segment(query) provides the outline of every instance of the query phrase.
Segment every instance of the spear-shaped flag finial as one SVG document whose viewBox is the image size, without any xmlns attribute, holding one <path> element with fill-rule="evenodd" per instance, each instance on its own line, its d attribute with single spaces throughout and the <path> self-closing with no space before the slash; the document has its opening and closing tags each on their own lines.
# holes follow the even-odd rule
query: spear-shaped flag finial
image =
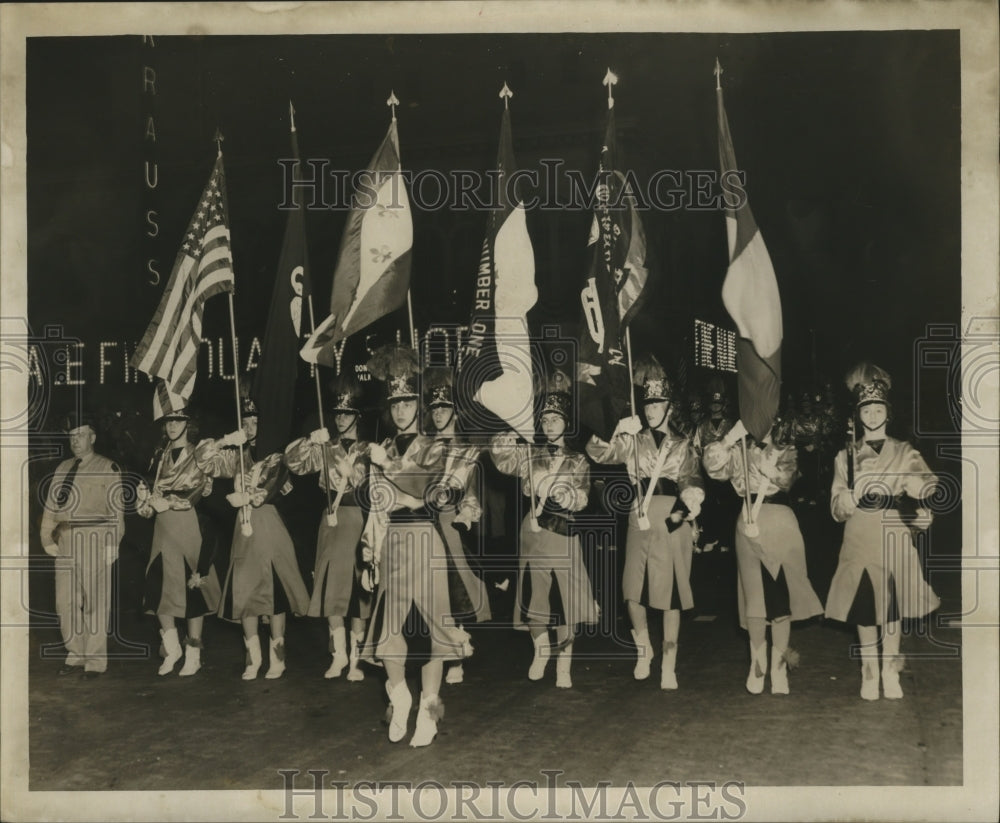
<svg viewBox="0 0 1000 823">
<path fill-rule="evenodd" d="M 602 83 L 608 87 L 608 108 L 610 109 L 614 107 L 613 87 L 618 81 L 617 75 L 608 68 Z"/>
<path fill-rule="evenodd" d="M 509 108 L 509 100 L 513 95 L 513 93 L 508 86 L 505 81 L 503 86 L 499 93 L 499 97 L 503 99 L 505 104 L 505 109 Z"/>
<path fill-rule="evenodd" d="M 213 140 L 217 143 L 218 156 L 221 157 L 222 155 L 222 143 L 225 139 L 221 132 L 218 126 Z"/>
<path fill-rule="evenodd" d="M 293 134 L 296 130 L 294 117 L 295 113 L 294 107 L 291 100 L 289 100 L 290 122 L 290 129 Z"/>
<path fill-rule="evenodd" d="M 714 72 L 713 72 L 716 77 L 716 91 L 721 90 L 721 77 L 723 70 L 717 57 L 715 65 Z"/>
<path fill-rule="evenodd" d="M 391 90 L 389 98 L 386 101 L 386 105 L 391 107 L 392 113 L 392 120 L 395 121 L 396 119 L 396 107 L 401 103 L 396 97 L 393 90 Z"/>
</svg>

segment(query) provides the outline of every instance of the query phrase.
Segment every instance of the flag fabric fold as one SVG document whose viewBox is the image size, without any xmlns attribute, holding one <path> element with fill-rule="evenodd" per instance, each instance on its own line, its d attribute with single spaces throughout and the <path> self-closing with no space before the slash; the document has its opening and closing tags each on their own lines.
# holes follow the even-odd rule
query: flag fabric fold
<svg viewBox="0 0 1000 823">
<path fill-rule="evenodd" d="M 205 301 L 221 292 L 234 292 L 234 277 L 228 220 L 223 161 L 220 153 L 187 229 L 161 300 L 145 333 L 130 361 L 133 367 L 153 377 L 161 378 L 170 392 L 187 400 L 190 396 L 195 384 L 198 354 L 202 337 L 202 323 Z"/>
<path fill-rule="evenodd" d="M 303 334 L 312 332 L 308 311 L 308 300 L 312 291 L 305 234 L 305 212 L 303 202 L 298 200 L 288 215 L 259 362 L 250 393 L 259 411 L 257 446 L 262 455 L 284 450 L 292 431 L 295 394 L 301 362 L 299 355 Z M 300 167 L 297 134 L 293 127 L 291 138 L 293 165 L 293 181 L 299 178 Z M 293 198 L 299 193 L 293 186 Z"/>
<path fill-rule="evenodd" d="M 722 289 L 723 303 L 737 327 L 737 364 L 740 416 L 747 431 L 758 441 L 763 440 L 771 428 L 780 403 L 782 324 L 781 301 L 774 269 L 766 247 L 745 195 L 735 209 L 726 202 L 726 223 L 729 252 L 729 264 Z M 720 167 L 722 174 L 738 171 L 721 88 L 717 92 Z"/>
<path fill-rule="evenodd" d="M 383 141 L 365 172 L 354 194 L 352 208 L 345 227 L 333 280 L 330 314 L 316 329 L 299 353 L 309 362 L 335 366 L 334 348 L 337 343 L 405 303 L 410 279 L 412 236 L 412 214 L 401 170 L 397 122 L 394 118 Z"/>
<path fill-rule="evenodd" d="M 589 241 L 590 255 L 589 273 L 580 295 L 582 316 L 577 372 L 581 422 L 585 429 L 608 440 L 618 421 L 624 414 L 630 394 L 628 366 L 623 341 L 625 329 L 641 308 L 649 291 L 649 270 L 646 260 L 646 242 L 641 220 L 624 175 L 619 168 L 614 108 L 608 111 L 607 127 L 599 165 L 592 225 Z"/>
<path fill-rule="evenodd" d="M 497 161 L 497 182 L 498 206 L 489 213 L 470 317 L 469 336 L 455 381 L 455 389 L 465 416 L 466 429 L 489 431 L 492 421 L 477 410 L 480 405 L 528 441 L 534 438 L 533 371 L 527 314 L 537 300 L 533 247 L 528 232 L 524 204 L 511 183 L 511 176 L 518 170 L 513 151 L 510 112 L 505 108 L 502 119 Z"/>
</svg>

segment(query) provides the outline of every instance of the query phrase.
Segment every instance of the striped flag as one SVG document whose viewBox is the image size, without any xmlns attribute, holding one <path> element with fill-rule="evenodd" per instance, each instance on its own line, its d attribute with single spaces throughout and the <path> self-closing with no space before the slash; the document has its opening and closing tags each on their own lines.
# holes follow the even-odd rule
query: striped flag
<svg viewBox="0 0 1000 823">
<path fill-rule="evenodd" d="M 316 329 L 300 352 L 301 357 L 309 362 L 335 367 L 334 347 L 340 341 L 404 304 L 409 286 L 412 238 L 412 215 L 401 171 L 397 123 L 394 117 L 387 133 L 354 195 L 354 203 L 345 228 L 333 281 L 330 314 Z"/>
<path fill-rule="evenodd" d="M 628 368 L 623 341 L 625 329 L 640 309 L 648 292 L 649 270 L 646 263 L 646 242 L 641 220 L 623 173 L 619 170 L 614 109 L 610 107 L 599 167 L 594 214 L 588 246 L 591 252 L 589 275 L 580 296 L 582 315 L 579 358 L 577 363 L 582 425 L 607 440 L 624 412 L 630 392 Z"/>
<path fill-rule="evenodd" d="M 295 391 L 302 362 L 298 357 L 303 335 L 311 332 L 308 303 L 311 292 L 311 283 L 305 233 L 305 210 L 301 194 L 293 186 L 293 200 L 299 199 L 289 214 L 280 254 L 260 360 L 250 393 L 260 413 L 257 440 L 258 453 L 267 454 L 283 450 L 290 438 L 294 409 Z M 294 163 L 292 171 L 293 182 L 299 178 L 300 165 L 297 134 L 293 118 L 291 124 L 291 147 Z"/>
<path fill-rule="evenodd" d="M 738 377 L 740 417 L 746 429 L 757 440 L 761 442 L 771 429 L 780 402 L 782 322 L 780 295 L 774 270 L 767 249 L 745 196 L 735 209 L 726 202 L 726 222 L 729 252 L 729 264 L 722 290 L 722 299 L 738 330 L 736 361 Z M 721 86 L 717 83 L 717 99 L 720 165 L 722 174 L 738 171 L 724 103 Z"/>
<path fill-rule="evenodd" d="M 204 304 L 211 296 L 234 290 L 234 276 L 228 224 L 223 161 L 220 153 L 187 230 L 164 293 L 147 330 L 130 361 L 133 367 L 151 376 L 163 379 L 169 391 L 185 399 L 190 397 L 195 383 L 197 360 L 201 339 Z"/>
<path fill-rule="evenodd" d="M 537 299 L 533 248 L 527 228 L 524 204 L 510 181 L 517 168 L 513 151 L 510 114 L 506 107 L 502 119 L 497 161 L 497 187 L 499 207 L 489 213 L 469 324 L 469 334 L 456 380 L 456 389 L 466 428 L 480 432 L 494 429 L 491 420 L 478 414 L 479 406 L 483 407 L 528 441 L 534 438 L 533 373 L 527 314 Z"/>
</svg>

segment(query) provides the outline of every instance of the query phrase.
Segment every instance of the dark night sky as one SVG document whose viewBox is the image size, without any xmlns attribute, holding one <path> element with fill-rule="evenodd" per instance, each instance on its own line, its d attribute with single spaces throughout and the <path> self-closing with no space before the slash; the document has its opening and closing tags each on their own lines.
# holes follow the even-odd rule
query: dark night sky
<svg viewBox="0 0 1000 823">
<path fill-rule="evenodd" d="M 31 39 L 27 51 L 29 318 L 35 332 L 54 322 L 85 341 L 139 339 L 160 297 L 182 234 L 212 165 L 216 125 L 223 130 L 237 286 L 236 311 L 240 336 L 262 335 L 284 226 L 279 158 L 288 152 L 287 100 L 294 99 L 302 154 L 353 172 L 367 163 L 388 125 L 387 95 L 392 88 L 402 102 L 398 115 L 404 169 L 487 169 L 494 163 L 501 108 L 497 93 L 504 80 L 510 84 L 515 151 L 521 167 L 537 169 L 542 158 L 557 158 L 588 176 L 595 170 L 607 105 L 601 79 L 609 65 L 621 78 L 615 92 L 621 151 L 640 182 L 659 169 L 714 170 L 718 163 L 713 65 L 721 59 L 728 115 L 750 202 L 773 259 L 782 295 L 785 327 L 784 368 L 789 383 L 810 379 L 814 350 L 818 372 L 837 380 L 858 357 L 869 356 L 895 373 L 902 397 L 911 391 L 915 348 L 928 324 L 957 324 L 960 316 L 960 176 L 959 39 L 957 30 L 764 34 L 641 34 L 157 37 L 155 48 L 143 47 L 140 37 Z M 649 305 L 632 327 L 636 348 L 676 351 L 695 317 L 728 323 L 718 295 L 727 262 L 724 223 L 721 211 L 651 211 L 643 218 L 660 277 Z M 486 221 L 482 212 L 445 210 L 415 213 L 413 294 L 417 326 L 466 320 Z M 573 337 L 590 213 L 568 210 L 529 213 L 539 293 L 533 324 L 559 323 Z M 345 212 L 314 209 L 307 225 L 318 313 L 324 317 Z M 218 298 L 205 315 L 209 334 L 225 334 L 225 300 Z M 143 190 L 143 160 L 157 159 L 160 183 L 152 194 Z M 143 212 L 150 207 L 159 212 L 160 237 L 146 238 Z M 157 71 L 157 96 L 142 95 L 142 65 Z M 157 128 L 155 148 L 143 140 L 144 115 L 152 113 Z M 157 257 L 162 285 L 149 285 L 144 262 Z M 145 409 L 150 388 L 141 382 L 129 391 Z M 929 414 L 947 414 L 937 390 Z"/>
</svg>

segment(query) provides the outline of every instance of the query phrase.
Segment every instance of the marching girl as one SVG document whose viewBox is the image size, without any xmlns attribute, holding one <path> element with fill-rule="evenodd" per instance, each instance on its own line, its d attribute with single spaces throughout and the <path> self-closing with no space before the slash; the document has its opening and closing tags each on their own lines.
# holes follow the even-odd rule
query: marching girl
<svg viewBox="0 0 1000 823">
<path fill-rule="evenodd" d="M 307 613 L 310 617 L 326 617 L 330 636 L 329 649 L 333 660 L 324 675 L 327 679 L 339 677 L 348 666 L 347 681 L 364 680 L 364 673 L 358 668 L 359 652 L 371 606 L 371 594 L 362 588 L 358 549 L 364 524 L 364 515 L 355 494 L 367 481 L 369 443 L 358 440 L 358 425 L 360 418 L 360 387 L 355 380 L 344 375 L 335 384 L 334 426 L 337 436 L 332 440 L 325 426 L 291 443 L 285 450 L 285 462 L 291 472 L 298 475 L 318 473 L 320 487 L 333 495 L 332 510 L 324 509 L 319 525 L 312 594 Z M 350 617 L 350 654 L 348 650 L 345 620 Z"/>
<path fill-rule="evenodd" d="M 490 620 L 492 616 L 486 586 L 470 566 L 462 538 L 482 516 L 482 508 L 476 493 L 477 463 L 481 448 L 464 442 L 456 433 L 456 410 L 452 385 L 453 379 L 451 368 L 428 369 L 423 376 L 426 403 L 435 438 L 446 446 L 445 465 L 438 483 L 441 499 L 435 501 L 449 563 L 453 567 L 460 585 L 451 590 L 455 621 L 468 620 L 482 622 Z M 464 681 L 464 667 L 461 661 L 448 668 L 445 681 L 450 684 L 458 684 Z"/>
<path fill-rule="evenodd" d="M 146 518 L 155 517 L 151 553 L 145 576 L 144 605 L 147 612 L 157 615 L 165 656 L 158 674 L 169 675 L 178 661 L 185 656 L 179 676 L 191 676 L 200 669 L 204 615 L 217 611 L 220 598 L 220 586 L 212 563 L 216 542 L 214 527 L 196 509 L 198 502 L 212 491 L 212 480 L 197 466 L 191 439 L 197 437 L 196 425 L 186 409 L 184 399 L 167 391 L 165 384 L 159 382 L 154 400 L 154 422 L 162 423 L 165 441 L 154 460 L 155 478 L 151 491 L 144 483 L 140 485 L 137 513 Z M 175 621 L 178 617 L 187 620 L 187 637 L 182 651 Z"/>
<path fill-rule="evenodd" d="M 863 430 L 860 444 L 852 437 L 848 447 L 835 457 L 831 499 L 831 515 L 845 526 L 838 567 L 832 580 L 826 606 L 826 617 L 857 625 L 862 664 L 861 697 L 866 700 L 879 699 L 879 626 L 882 630 L 881 682 L 885 698 L 901 699 L 900 619 L 921 617 L 937 609 L 941 602 L 925 580 L 909 527 L 928 529 L 933 515 L 921 502 L 933 494 L 938 481 L 914 446 L 886 435 L 886 426 L 890 419 L 889 391 L 892 382 L 888 373 L 873 364 L 863 362 L 847 373 L 846 382 L 856 399 L 856 416 Z M 898 506 L 905 495 L 916 506 L 916 516 L 912 523 L 902 517 Z"/>
<path fill-rule="evenodd" d="M 304 615 L 309 608 L 309 596 L 298 566 L 292 541 L 273 502 L 279 494 L 286 494 L 291 487 L 281 453 L 275 453 L 259 458 L 255 455 L 258 415 L 257 407 L 248 396 L 241 401 L 242 428 L 217 440 L 204 440 L 195 449 L 197 466 L 212 477 L 232 477 L 235 490 L 225 498 L 239 513 L 235 522 L 230 561 L 219 609 L 219 616 L 242 624 L 247 657 L 243 680 L 255 679 L 263 662 L 257 624 L 261 615 L 269 615 L 271 632 L 268 679 L 280 678 L 285 669 L 284 627 L 286 611 Z M 243 453 L 244 476 L 240 477 L 240 449 Z"/>
<path fill-rule="evenodd" d="M 387 346 L 375 353 L 367 366 L 375 378 L 385 382 L 387 403 L 394 430 L 393 437 L 371 447 L 371 509 L 363 540 L 365 560 L 373 565 L 379 581 L 362 659 L 381 661 L 387 673 L 386 691 L 390 700 L 388 738 L 395 743 L 406 737 L 412 698 L 404 675 L 408 657 L 422 662 L 420 703 L 410 747 L 422 747 L 432 743 L 445 710 L 439 695 L 444 660 L 459 660 L 472 654 L 469 635 L 454 623 L 445 550 L 435 507 L 426 505 L 445 466 L 445 443 L 417 431 L 420 408 L 419 368 L 414 350 L 399 346 Z M 428 629 L 421 643 L 412 635 L 422 622 Z"/>
<path fill-rule="evenodd" d="M 778 419 L 761 443 L 748 436 L 742 421 L 738 422 L 723 439 L 706 446 L 703 457 L 704 468 L 710 477 L 731 482 L 737 494 L 744 498 L 748 480 L 753 508 L 749 525 L 746 503 L 737 519 L 735 541 L 738 583 L 738 607 L 740 624 L 749 634 L 751 664 L 746 683 L 747 690 L 754 695 L 762 693 L 768 668 L 767 625 L 771 628 L 770 676 L 772 694 L 789 694 L 788 667 L 797 663 L 797 654 L 789 648 L 791 622 L 805 619 L 822 613 L 822 606 L 808 578 L 803 538 L 795 515 L 790 507 L 788 493 L 797 477 L 797 455 L 790 424 Z"/>
<path fill-rule="evenodd" d="M 600 463 L 624 463 L 639 495 L 630 512 L 623 580 L 623 593 L 633 627 L 632 634 L 639 653 L 633 673 L 636 680 L 648 679 L 653 655 L 647 623 L 647 606 L 663 611 L 663 652 L 660 688 L 667 690 L 678 688 L 675 670 L 681 611 L 694 606 L 690 582 L 693 548 L 692 522 L 698 515 L 705 497 L 699 459 L 691 437 L 681 432 L 673 420 L 672 390 L 662 368 L 653 356 L 636 362 L 635 381 L 642 391 L 641 402 L 647 428 L 642 428 L 638 416 L 621 420 L 609 444 L 594 435 L 586 447 L 591 458 Z"/>
<path fill-rule="evenodd" d="M 498 470 L 519 477 L 530 509 L 522 524 L 519 540 L 519 568 L 514 627 L 529 630 L 534 644 L 534 656 L 528 672 L 529 680 L 541 680 L 552 653 L 558 654 L 556 687 L 572 688 L 571 671 L 573 641 L 577 624 L 597 624 L 598 610 L 584 561 L 579 537 L 568 532 L 575 513 L 586 507 L 590 488 L 589 467 L 586 456 L 566 447 L 565 432 L 571 417 L 571 400 L 568 376 L 558 371 L 549 385 L 540 417 L 540 426 L 546 442 L 540 447 L 518 445 L 513 431 L 495 435 L 490 446 L 491 455 Z M 550 596 L 553 584 L 558 590 L 562 613 L 552 614 Z M 555 622 L 555 646 L 549 643 L 549 625 Z"/>
</svg>

